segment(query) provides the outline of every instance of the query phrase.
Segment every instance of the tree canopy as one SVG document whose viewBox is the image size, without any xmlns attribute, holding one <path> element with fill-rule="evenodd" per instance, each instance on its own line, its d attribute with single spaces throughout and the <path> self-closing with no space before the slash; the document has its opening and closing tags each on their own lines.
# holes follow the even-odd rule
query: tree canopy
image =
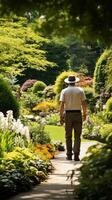
<svg viewBox="0 0 112 200">
<path fill-rule="evenodd" d="M 112 7 L 111 0 L 57 0 L 23 0 L 25 1 L 19 0 L 4 0 L 6 1 L 2 0 L 0 2 L 1 10 L 0 15 L 15 13 L 20 15 L 24 15 L 26 11 L 27 12 L 30 19 L 34 12 L 35 10 L 36 12 L 38 17 L 44 17 L 43 23 L 43 27 L 45 27 L 50 33 L 53 29 L 66 32 L 65 31 L 65 30 L 77 33 L 77 34 L 82 36 L 85 38 L 99 39 L 109 44 L 112 42 Z"/>
<path fill-rule="evenodd" d="M 27 27 L 27 22 L 25 18 L 16 18 L 11 20 L 1 19 L 0 22 L 0 71 L 2 72 L 6 72 L 10 74 L 15 75 L 22 71 L 26 68 L 35 68 L 39 70 L 43 70 L 47 68 L 47 66 L 54 66 L 54 62 L 49 62 L 46 58 L 46 53 L 42 48 L 43 44 L 48 42 L 47 39 L 46 39 L 38 34 L 35 34 L 32 29 L 28 26 Z"/>
</svg>

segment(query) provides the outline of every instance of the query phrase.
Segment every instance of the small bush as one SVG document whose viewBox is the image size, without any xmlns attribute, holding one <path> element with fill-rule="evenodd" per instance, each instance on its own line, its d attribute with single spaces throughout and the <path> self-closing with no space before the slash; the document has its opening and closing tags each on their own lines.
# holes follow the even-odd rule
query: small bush
<svg viewBox="0 0 112 200">
<path fill-rule="evenodd" d="M 44 144 L 51 143 L 51 139 L 49 135 L 49 133 L 48 133 L 44 130 L 44 126 L 42 125 L 38 125 L 36 122 L 34 125 L 33 123 L 31 127 L 30 128 L 30 132 L 33 143 L 35 144 L 39 143 L 40 144 Z"/>
<path fill-rule="evenodd" d="M 52 101 L 44 101 L 39 103 L 31 110 L 36 111 L 38 111 L 47 112 L 55 110 L 57 107 L 57 106 L 56 102 Z"/>
<path fill-rule="evenodd" d="M 86 100 L 89 107 L 90 111 L 94 112 L 94 109 L 96 102 L 97 97 L 96 97 L 94 93 L 93 88 L 89 87 L 85 87 L 84 90 L 86 96 Z"/>
<path fill-rule="evenodd" d="M 46 86 L 46 84 L 45 83 L 41 81 L 37 81 L 33 86 L 33 93 L 36 93 L 44 90 Z"/>
<path fill-rule="evenodd" d="M 23 84 L 20 89 L 22 92 L 29 90 L 27 89 L 33 86 L 36 81 L 37 83 L 37 80 L 33 79 L 29 79 L 27 80 L 23 83 Z"/>
<path fill-rule="evenodd" d="M 19 114 L 19 104 L 17 100 L 14 95 L 13 95 L 9 86 L 7 82 L 4 80 L 0 78 L 0 111 L 4 113 L 5 115 L 7 111 L 8 110 L 12 110 L 13 112 L 14 117 L 17 118 L 18 118 Z"/>
<path fill-rule="evenodd" d="M 45 98 L 48 98 L 53 99 L 53 98 L 55 95 L 54 90 L 54 86 L 52 85 L 50 85 L 46 87 L 43 92 Z"/>
<path fill-rule="evenodd" d="M 52 115 L 48 115 L 46 119 L 47 120 L 47 124 L 50 125 L 58 125 L 60 121 L 59 114 L 50 114 Z"/>
</svg>

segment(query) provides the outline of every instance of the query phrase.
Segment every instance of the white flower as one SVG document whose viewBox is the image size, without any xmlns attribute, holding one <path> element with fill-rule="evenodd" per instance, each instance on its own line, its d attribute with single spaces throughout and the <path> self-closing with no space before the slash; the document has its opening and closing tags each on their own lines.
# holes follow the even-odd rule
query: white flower
<svg viewBox="0 0 112 200">
<path fill-rule="evenodd" d="M 41 121 L 41 125 L 45 126 L 46 124 L 46 120 L 43 118 Z"/>
<path fill-rule="evenodd" d="M 4 115 L 1 111 L 0 114 L 0 119 L 4 117 Z"/>
<path fill-rule="evenodd" d="M 3 117 L 2 119 L 1 117 L 0 124 L 0 128 L 3 130 L 1 131 L 6 131 L 4 130 L 8 129 L 8 125 L 7 121 L 5 117 Z"/>
<path fill-rule="evenodd" d="M 8 123 L 8 128 L 11 129 L 12 129 L 14 117 L 13 119 L 13 111 L 12 110 L 8 110 L 7 112 L 6 119 Z"/>
<path fill-rule="evenodd" d="M 21 135 L 25 135 L 25 136 L 29 142 L 30 140 L 30 136 L 28 127 L 23 125 L 20 119 L 15 120 L 13 117 L 13 112 L 13 111 L 11 110 L 7 111 L 7 113 L 6 118 L 2 112 L 0 112 L 0 128 L 3 132 L 7 129 L 14 131 L 17 135 L 18 134 L 20 133 Z"/>
<path fill-rule="evenodd" d="M 24 126 L 21 132 L 21 135 L 24 135 L 27 139 L 29 142 L 30 140 L 29 128 L 26 126 Z"/>
</svg>

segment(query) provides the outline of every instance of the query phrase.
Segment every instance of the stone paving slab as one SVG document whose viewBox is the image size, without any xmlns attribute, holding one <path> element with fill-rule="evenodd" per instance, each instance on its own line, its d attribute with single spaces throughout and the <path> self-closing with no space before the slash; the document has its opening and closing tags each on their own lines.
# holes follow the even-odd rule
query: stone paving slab
<svg viewBox="0 0 112 200">
<path fill-rule="evenodd" d="M 46 199 L 51 200 L 57 200 L 61 199 L 68 200 L 73 200 L 73 187 L 71 184 L 71 182 L 69 178 L 67 181 L 67 174 L 72 172 L 71 171 L 71 170 L 75 170 L 80 167 L 81 163 L 82 162 L 70 161 L 66 160 L 66 152 L 61 152 L 60 154 L 56 155 L 55 159 L 52 160 L 53 165 L 55 169 L 52 174 L 49 175 L 48 180 L 33 188 L 34 189 L 28 192 L 22 193 L 13 197 L 14 198 L 10 198 L 10 200 L 42 200 Z M 81 147 L 81 154 L 80 158 L 82 158 L 84 157 L 89 146 L 93 145 L 95 143 L 93 142 L 82 142 Z M 77 175 L 75 175 L 76 177 L 77 179 Z"/>
</svg>

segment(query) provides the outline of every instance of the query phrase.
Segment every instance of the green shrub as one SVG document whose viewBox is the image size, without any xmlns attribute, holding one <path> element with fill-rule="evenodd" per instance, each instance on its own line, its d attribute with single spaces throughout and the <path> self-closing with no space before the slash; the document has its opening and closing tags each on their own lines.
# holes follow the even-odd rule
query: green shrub
<svg viewBox="0 0 112 200">
<path fill-rule="evenodd" d="M 94 112 L 94 108 L 96 103 L 97 98 L 94 92 L 93 88 L 89 87 L 85 87 L 84 90 L 86 96 L 86 100 L 89 107 L 90 111 Z"/>
<path fill-rule="evenodd" d="M 97 63 L 96 62 L 96 66 L 94 74 L 94 86 L 95 92 L 101 93 L 100 92 L 102 88 L 108 90 L 108 91 L 112 91 L 112 78 L 111 80 L 112 68 L 111 64 L 112 62 L 112 48 L 109 49 L 104 51 L 102 55 L 100 57 Z"/>
<path fill-rule="evenodd" d="M 0 159 L 0 199 L 5 199 L 9 198 L 9 196 L 16 194 L 16 193 L 28 191 L 30 189 L 36 184 L 38 184 L 47 178 L 47 174 L 49 173 L 52 168 L 51 162 L 49 161 L 44 161 L 39 159 L 38 155 L 37 155 L 30 150 L 26 148 L 15 148 L 15 150 L 5 155 L 4 159 Z"/>
<path fill-rule="evenodd" d="M 60 121 L 59 114 L 52 114 L 46 117 L 48 118 L 45 120 L 47 120 L 47 124 L 50 125 L 58 125 Z"/>
<path fill-rule="evenodd" d="M 108 200 L 112 199 L 112 191 L 111 193 L 112 187 L 112 183 L 111 185 L 112 179 L 112 150 L 105 146 L 101 148 L 101 146 L 93 146 L 95 147 L 91 147 L 89 151 L 89 156 L 87 157 L 83 160 L 83 164 L 80 170 L 79 183 L 79 185 L 75 186 L 75 188 L 74 195 L 76 199 L 85 200 Z"/>
<path fill-rule="evenodd" d="M 111 97 L 107 100 L 106 105 L 106 111 L 108 112 L 112 112 L 112 97 Z"/>
<path fill-rule="evenodd" d="M 35 94 L 28 90 L 27 92 L 22 93 L 20 98 L 21 110 L 21 114 L 26 113 L 24 114 L 28 114 L 31 113 L 32 109 L 36 104 L 39 100 L 40 102 L 40 96 L 39 98 L 37 94 L 36 96 L 36 92 Z"/>
<path fill-rule="evenodd" d="M 51 143 L 51 139 L 49 135 L 50 134 L 46 132 L 44 128 L 46 128 L 42 125 L 38 125 L 37 123 L 33 123 L 31 127 L 30 128 L 31 137 L 34 144 L 40 143 L 38 144 L 44 144 Z"/>
<path fill-rule="evenodd" d="M 45 83 L 41 81 L 36 81 L 38 82 L 34 83 L 33 88 L 33 93 L 37 93 L 44 90 L 46 86 L 46 84 Z"/>
<path fill-rule="evenodd" d="M 106 105 L 106 114 L 105 112 L 107 120 L 110 122 L 112 122 L 112 97 L 111 97 L 107 100 Z"/>
<path fill-rule="evenodd" d="M 60 94 L 61 91 L 64 87 L 65 89 L 66 84 L 64 82 L 65 78 L 66 78 L 71 74 L 77 74 L 75 72 L 71 71 L 66 71 L 62 72 L 57 78 L 54 86 L 54 91 L 57 95 Z"/>
<path fill-rule="evenodd" d="M 53 99 L 53 98 L 55 95 L 54 90 L 54 86 L 52 85 L 50 85 L 46 87 L 43 92 L 45 98 L 48 98 Z"/>
<path fill-rule="evenodd" d="M 7 82 L 1 78 L 0 79 L 0 111 L 4 113 L 5 115 L 7 110 L 12 110 L 13 112 L 14 117 L 17 118 L 19 115 L 19 105 L 17 100 L 13 95 L 9 86 Z"/>
<path fill-rule="evenodd" d="M 99 140 L 103 141 L 103 142 L 108 144 L 109 143 L 110 143 L 109 139 L 110 141 L 110 137 L 112 137 L 111 132 L 112 134 L 112 124 L 103 124 L 105 125 L 101 126 L 99 134 L 101 139 Z"/>
</svg>

